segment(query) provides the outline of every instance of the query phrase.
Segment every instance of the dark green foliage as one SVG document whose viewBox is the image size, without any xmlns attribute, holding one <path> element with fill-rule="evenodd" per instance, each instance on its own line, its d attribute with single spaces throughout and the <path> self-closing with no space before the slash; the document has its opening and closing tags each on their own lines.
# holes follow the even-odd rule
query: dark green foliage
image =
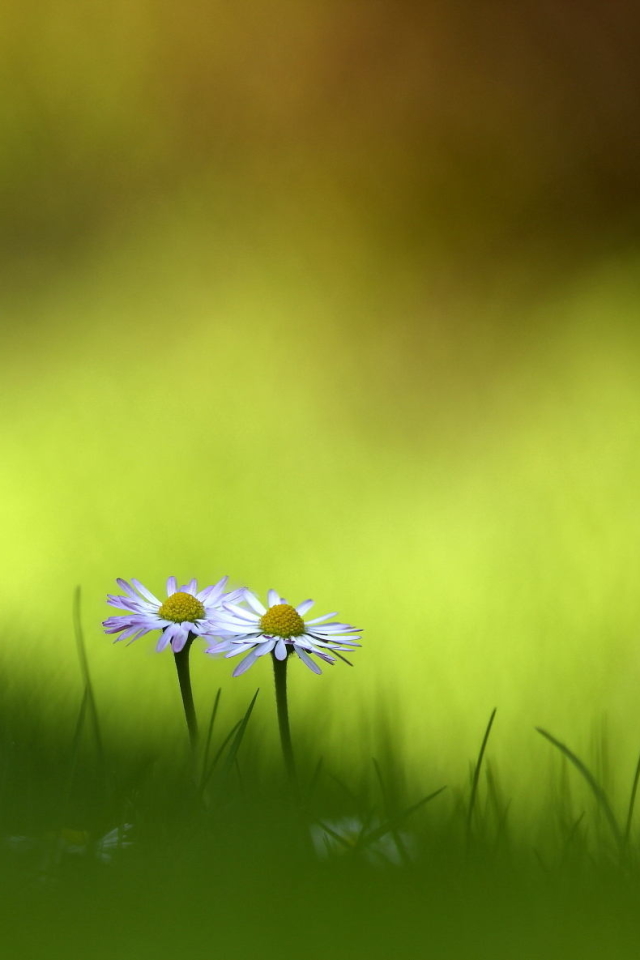
<svg viewBox="0 0 640 960">
<path fill-rule="evenodd" d="M 252 715 L 258 693 L 235 721 L 225 716 L 221 691 L 216 694 L 197 776 L 187 752 L 168 739 L 165 753 L 149 753 L 139 732 L 125 743 L 99 721 L 87 674 L 79 705 L 46 725 L 36 705 L 4 700 L 0 744 L 0 876 L 4 939 L 13 955 L 49 958 L 147 958 L 198 957 L 350 958 L 364 957 L 505 958 L 635 957 L 640 924 L 636 903 L 640 888 L 630 828 L 613 831 L 615 857 L 609 839 L 590 835 L 591 810 L 569 820 L 569 810 L 550 809 L 539 845 L 508 827 L 509 806 L 490 756 L 491 715 L 467 792 L 437 784 L 422 800 L 412 792 L 400 758 L 391 756 L 392 730 L 388 728 L 368 777 L 350 783 L 335 777 L 308 735 L 301 765 L 302 811 L 292 801 L 279 756 L 271 754 Z M 110 863 L 99 858 L 101 837 L 129 823 L 131 846 L 110 848 Z M 600 805 L 604 802 L 599 786 L 570 749 L 548 734 L 544 735 L 586 777 Z M 325 847 L 311 844 L 311 826 L 325 831 Z M 352 818 L 358 835 L 345 838 L 343 818 Z"/>
</svg>

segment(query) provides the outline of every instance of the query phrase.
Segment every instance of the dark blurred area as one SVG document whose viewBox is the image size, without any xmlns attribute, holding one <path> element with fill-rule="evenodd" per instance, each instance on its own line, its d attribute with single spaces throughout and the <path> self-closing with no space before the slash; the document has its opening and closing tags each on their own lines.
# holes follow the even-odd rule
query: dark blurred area
<svg viewBox="0 0 640 960">
<path fill-rule="evenodd" d="M 370 787 L 336 777 L 330 765 L 304 766 L 304 809 L 297 809 L 287 791 L 277 755 L 266 757 L 244 742 L 232 766 L 224 755 L 204 794 L 195 786 L 185 757 L 164 745 L 164 755 L 141 753 L 139 740 L 106 742 L 106 753 L 97 752 L 88 724 L 50 726 L 37 733 L 39 707 L 24 700 L 10 710 L 3 701 L 0 743 L 0 882 L 3 941 L 12 956 L 144 960 L 179 956 L 299 960 L 422 957 L 511 960 L 515 957 L 578 960 L 608 956 L 621 960 L 637 957 L 637 851 L 634 845 L 626 862 L 617 863 L 603 826 L 591 809 L 563 823 L 571 807 L 569 788 L 524 839 L 515 833 L 493 776 L 483 780 L 472 831 L 464 834 L 468 784 L 453 784 L 426 802 L 397 806 L 404 793 L 400 759 L 371 768 Z M 347 843 L 323 850 L 310 842 L 313 828 L 339 829 L 345 809 L 363 835 L 381 821 L 405 851 L 406 859 L 374 859 L 375 844 Z M 226 731 L 215 731 L 216 748 Z M 313 736 L 304 746 L 318 748 Z"/>
<path fill-rule="evenodd" d="M 0 188 L 1 248 L 5 263 L 58 261 L 104 231 L 120 231 L 160 203 L 189 201 L 218 234 L 243 230 L 268 236 L 276 223 L 295 246 L 304 233 L 303 258 L 331 257 L 331 238 L 349 220 L 388 267 L 420 271 L 427 257 L 441 267 L 443 284 L 474 280 L 522 261 L 551 275 L 560 260 L 562 270 L 636 242 L 640 211 L 640 71 L 636 3 L 548 0 L 462 4 L 451 2 L 267 2 L 247 0 L 231 6 L 195 0 L 178 5 L 165 0 L 79 4 L 70 0 L 5 4 L 0 49 L 3 127 Z"/>
</svg>

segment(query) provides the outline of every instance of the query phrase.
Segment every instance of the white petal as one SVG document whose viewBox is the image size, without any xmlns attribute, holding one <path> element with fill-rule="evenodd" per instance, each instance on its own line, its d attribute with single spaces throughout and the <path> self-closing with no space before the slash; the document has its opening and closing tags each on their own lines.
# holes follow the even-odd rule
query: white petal
<svg viewBox="0 0 640 960">
<path fill-rule="evenodd" d="M 141 595 L 150 602 L 156 604 L 158 607 L 161 606 L 161 601 L 156 597 L 139 581 L 133 578 L 132 578 L 131 582 Z"/>
<path fill-rule="evenodd" d="M 332 665 L 336 663 L 336 659 L 327 655 L 327 654 L 319 650 L 315 650 L 316 655 L 320 658 L 325 662 Z"/>
<path fill-rule="evenodd" d="M 225 587 L 228 580 L 228 576 L 224 576 L 217 583 L 210 587 L 205 588 L 198 596 L 199 599 L 204 600 L 211 604 L 219 604 L 222 595 Z"/>
<path fill-rule="evenodd" d="M 245 588 L 243 594 L 246 601 L 254 610 L 257 613 L 261 616 L 266 613 L 266 609 L 256 596 L 252 592 Z"/>
<path fill-rule="evenodd" d="M 107 603 L 112 606 L 118 609 L 125 609 L 134 612 L 149 612 L 149 604 L 139 598 L 135 601 L 123 596 L 107 594 Z"/>
<path fill-rule="evenodd" d="M 309 637 L 313 643 L 313 644 L 331 649 L 348 650 L 361 647 L 361 644 L 348 640 L 343 640 L 342 638 L 332 639 L 324 639 L 314 634 L 307 633 L 305 636 Z"/>
<path fill-rule="evenodd" d="M 118 640 L 125 640 L 132 636 L 138 632 L 140 628 L 140 624 L 138 622 L 134 622 L 134 623 L 126 625 L 124 629 L 120 628 L 121 630 Z"/>
<path fill-rule="evenodd" d="M 231 610 L 236 616 L 245 621 L 257 624 L 259 620 L 259 617 L 247 610 L 233 603 L 225 603 L 225 610 Z"/>
<path fill-rule="evenodd" d="M 267 598 L 269 607 L 276 605 L 281 603 L 282 601 L 278 593 L 274 589 L 269 589 L 267 594 Z"/>
<path fill-rule="evenodd" d="M 217 610 L 208 618 L 210 622 L 217 626 L 233 627 L 241 630 L 258 628 L 257 623 L 252 623 L 242 620 L 230 611 L 221 610 Z"/>
<path fill-rule="evenodd" d="M 256 644 L 253 642 L 244 644 L 240 643 L 234 643 L 230 646 L 229 650 L 226 654 L 225 658 L 230 658 L 237 655 L 248 651 L 249 650 L 255 649 Z"/>
<path fill-rule="evenodd" d="M 183 650 L 187 642 L 189 635 L 189 623 L 182 623 L 175 625 L 178 627 L 172 643 L 172 648 L 175 654 Z"/>
<path fill-rule="evenodd" d="M 220 601 L 221 603 L 236 602 L 243 602 L 245 593 L 244 589 L 236 589 L 223 594 Z"/>
<path fill-rule="evenodd" d="M 230 641 L 226 640 L 224 640 L 217 642 L 213 643 L 205 649 L 205 653 L 209 654 L 214 655 L 225 652 L 231 649 Z"/>
<path fill-rule="evenodd" d="M 129 598 L 139 602 L 139 598 L 132 588 L 126 581 L 121 578 L 116 578 L 116 582 L 121 589 L 126 593 Z"/>
<path fill-rule="evenodd" d="M 249 669 L 258 657 L 254 649 L 242 660 L 234 670 L 232 674 L 233 677 L 238 677 Z"/>
<path fill-rule="evenodd" d="M 260 644 L 256 648 L 257 656 L 264 656 L 272 651 L 276 644 L 276 640 L 272 638 Z"/>
<path fill-rule="evenodd" d="M 337 612 L 333 612 L 307 621 L 308 624 L 317 624 L 328 620 L 332 617 L 337 615 Z"/>
<path fill-rule="evenodd" d="M 237 624 L 228 624 L 216 622 L 211 628 L 210 633 L 221 638 L 227 637 L 231 639 L 248 641 L 257 639 L 262 635 L 258 627 L 254 630 L 250 629 L 243 629 Z"/>
<path fill-rule="evenodd" d="M 308 599 L 299 604 L 296 608 L 296 610 L 301 617 L 313 606 L 315 601 L 311 599 Z"/>
<path fill-rule="evenodd" d="M 286 659 L 288 651 L 287 650 L 287 646 L 284 639 L 280 638 L 277 643 L 275 649 L 275 656 L 278 660 L 282 660 Z"/>
<path fill-rule="evenodd" d="M 296 644 L 294 644 L 295 651 L 301 660 L 308 666 L 310 670 L 319 675 L 322 674 L 322 670 L 320 668 L 311 658 L 305 651 Z"/>
<path fill-rule="evenodd" d="M 165 630 L 161 635 L 156 646 L 156 651 L 161 652 L 168 647 L 172 636 L 168 634 L 168 630 Z"/>
<path fill-rule="evenodd" d="M 167 579 L 166 586 L 167 596 L 170 596 L 177 592 L 177 580 L 175 576 L 172 576 Z"/>
</svg>

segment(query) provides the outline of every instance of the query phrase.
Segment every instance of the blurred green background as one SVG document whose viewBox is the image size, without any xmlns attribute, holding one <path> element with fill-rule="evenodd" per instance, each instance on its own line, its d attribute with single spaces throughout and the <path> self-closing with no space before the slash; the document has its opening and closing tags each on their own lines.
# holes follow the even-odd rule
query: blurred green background
<svg viewBox="0 0 640 960">
<path fill-rule="evenodd" d="M 81 688 L 71 629 L 72 588 L 82 584 L 86 635 L 100 708 L 110 724 L 160 736 L 180 720 L 171 658 L 155 656 L 150 638 L 115 648 L 99 629 L 115 577 L 136 577 L 157 592 L 169 574 L 212 583 L 223 574 L 262 593 L 272 585 L 295 603 L 309 596 L 366 631 L 353 671 L 340 664 L 319 680 L 301 667 L 291 673 L 294 723 L 320 728 L 328 749 L 369 755 L 379 718 L 393 719 L 397 747 L 425 780 L 461 777 L 493 706 L 499 709 L 491 748 L 506 779 L 526 797 L 549 763 L 549 749 L 532 731 L 540 723 L 584 753 L 604 724 L 616 754 L 611 770 L 625 790 L 640 743 L 640 562 L 639 181 L 638 63 L 632 2 L 419 3 L 245 0 L 234 5 L 192 1 L 9 2 L 0 34 L 0 231 L 2 332 L 0 505 L 4 681 L 58 703 L 78 700 Z M 271 683 L 266 663 L 233 682 L 229 664 L 194 655 L 198 698 L 208 705 L 218 684 L 239 704 Z M 266 697 L 261 719 L 273 721 Z"/>
</svg>

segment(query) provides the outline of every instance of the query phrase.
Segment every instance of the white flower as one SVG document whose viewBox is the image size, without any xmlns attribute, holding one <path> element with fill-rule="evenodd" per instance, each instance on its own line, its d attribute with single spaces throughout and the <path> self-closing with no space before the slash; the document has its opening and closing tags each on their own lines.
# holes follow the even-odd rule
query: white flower
<svg viewBox="0 0 640 960">
<path fill-rule="evenodd" d="M 133 824 L 124 824 L 113 829 L 97 840 L 93 846 L 93 852 L 96 858 L 105 863 L 110 863 L 113 859 L 114 854 L 121 850 L 132 846 L 134 842 L 128 839 L 133 828 Z"/>
<path fill-rule="evenodd" d="M 334 820 L 325 820 L 311 826 L 311 837 L 317 855 L 322 859 L 350 854 L 361 856 L 370 863 L 376 865 L 390 864 L 399 866 L 416 856 L 415 843 L 413 836 L 404 832 L 388 831 L 379 835 L 380 823 L 376 820 L 365 823 L 358 817 L 353 816 Z"/>
<path fill-rule="evenodd" d="M 243 590 L 236 590 L 225 594 L 223 590 L 229 577 L 224 577 L 216 584 L 197 592 L 197 582 L 194 578 L 189 584 L 179 587 L 175 577 L 169 577 L 166 584 L 167 599 L 163 601 L 154 596 L 142 583 L 132 577 L 131 584 L 120 578 L 116 582 L 127 596 L 108 595 L 107 601 L 110 606 L 129 611 L 125 614 L 109 617 L 102 623 L 107 634 L 120 634 L 116 639 L 132 642 L 147 633 L 157 629 L 163 631 L 155 649 L 160 652 L 170 645 L 176 654 L 183 649 L 190 635 L 212 634 L 212 616 L 219 611 L 222 600 L 237 600 L 242 598 Z"/>
<path fill-rule="evenodd" d="M 43 837 L 9 836 L 4 839 L 5 847 L 18 853 L 36 853 L 40 862 L 39 867 L 43 874 L 58 866 L 68 857 L 79 857 L 94 858 L 105 864 L 111 863 L 115 854 L 120 850 L 131 847 L 133 842 L 130 838 L 133 828 L 132 824 L 126 823 L 93 840 L 87 831 L 67 828 L 45 834 Z"/>
<path fill-rule="evenodd" d="M 311 656 L 315 656 L 326 663 L 333 664 L 336 657 L 348 663 L 340 653 L 359 646 L 361 630 L 348 624 L 326 621 L 337 614 L 332 613 L 310 620 L 302 619 L 313 605 L 314 600 L 305 600 L 295 608 L 273 590 L 268 591 L 268 608 L 250 591 L 244 589 L 243 598 L 252 609 L 247 609 L 228 601 L 223 602 L 222 611 L 214 615 L 215 629 L 209 632 L 216 638 L 206 652 L 212 654 L 225 653 L 227 658 L 243 653 L 248 653 L 232 673 L 235 678 L 248 670 L 259 657 L 271 653 L 279 660 L 284 660 L 293 652 L 316 674 L 321 674 L 321 669 Z"/>
</svg>

